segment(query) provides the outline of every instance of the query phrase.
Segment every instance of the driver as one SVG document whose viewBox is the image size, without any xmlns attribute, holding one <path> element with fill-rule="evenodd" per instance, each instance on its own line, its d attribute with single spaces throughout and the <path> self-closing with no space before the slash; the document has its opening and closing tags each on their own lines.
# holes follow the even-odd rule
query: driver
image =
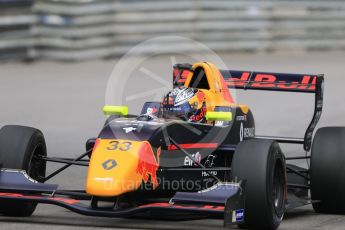
<svg viewBox="0 0 345 230">
<path fill-rule="evenodd" d="M 186 121 L 193 122 L 206 123 L 206 119 L 205 117 L 207 109 L 206 108 L 206 103 L 205 94 L 202 90 L 181 86 L 175 88 L 171 91 L 164 97 L 162 105 L 163 105 L 163 117 L 170 119 L 170 118 L 174 119 L 178 118 Z"/>
</svg>

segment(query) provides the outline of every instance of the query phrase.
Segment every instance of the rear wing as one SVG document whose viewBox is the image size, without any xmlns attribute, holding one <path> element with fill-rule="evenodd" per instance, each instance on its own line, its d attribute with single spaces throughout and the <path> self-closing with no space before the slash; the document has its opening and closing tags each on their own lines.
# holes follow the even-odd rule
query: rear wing
<svg viewBox="0 0 345 230">
<path fill-rule="evenodd" d="M 263 136 L 256 138 L 273 139 L 282 143 L 290 143 L 303 144 L 305 151 L 309 151 L 311 148 L 313 133 L 322 113 L 323 103 L 324 75 L 304 74 L 292 74 L 282 73 L 262 72 L 227 70 L 220 70 L 220 74 L 229 89 L 256 90 L 304 93 L 310 93 L 315 95 L 315 101 L 313 117 L 305 133 L 304 138 L 269 137 Z M 193 72 L 192 65 L 188 64 L 176 64 L 174 67 L 173 81 L 174 87 L 184 84 L 189 73 Z"/>
<path fill-rule="evenodd" d="M 304 138 L 291 138 L 269 137 L 259 137 L 257 138 L 274 139 L 279 142 L 286 143 L 290 143 L 303 144 L 304 150 L 308 152 L 311 148 L 313 133 L 322 113 L 323 103 L 324 75 L 298 74 L 275 73 L 243 71 L 221 70 L 221 74 L 223 77 L 225 82 L 229 88 L 248 90 L 258 90 L 275 91 L 286 92 L 307 93 L 311 93 L 315 95 L 314 108 L 314 112 L 313 117 L 305 133 Z"/>
<path fill-rule="evenodd" d="M 223 75 L 224 80 L 229 88 L 244 89 L 260 90 L 283 91 L 295 92 L 312 93 L 316 93 L 316 82 L 318 77 L 322 75 L 298 74 L 274 73 L 262 72 L 239 71 L 227 70 L 220 70 L 222 77 Z"/>
</svg>

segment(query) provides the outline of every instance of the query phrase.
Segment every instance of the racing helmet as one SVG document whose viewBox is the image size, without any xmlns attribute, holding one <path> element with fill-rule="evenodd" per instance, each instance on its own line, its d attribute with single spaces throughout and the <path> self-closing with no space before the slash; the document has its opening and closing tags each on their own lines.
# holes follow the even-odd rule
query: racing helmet
<svg viewBox="0 0 345 230">
<path fill-rule="evenodd" d="M 178 118 L 186 121 L 195 122 L 200 122 L 202 123 L 206 121 L 205 117 L 206 113 L 206 104 L 205 95 L 203 91 L 198 89 L 185 87 L 181 86 L 175 88 L 165 95 L 162 105 L 163 109 L 163 117 L 169 119 L 174 119 Z"/>
</svg>

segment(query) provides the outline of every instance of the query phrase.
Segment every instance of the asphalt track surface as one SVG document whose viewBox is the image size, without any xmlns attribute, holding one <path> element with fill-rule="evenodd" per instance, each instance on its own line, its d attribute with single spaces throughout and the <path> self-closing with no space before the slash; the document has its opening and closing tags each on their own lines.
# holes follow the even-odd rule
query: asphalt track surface
<svg viewBox="0 0 345 230">
<path fill-rule="evenodd" d="M 33 126 L 42 130 L 45 135 L 50 156 L 74 157 L 83 152 L 85 140 L 90 137 L 96 136 L 105 119 L 102 113 L 101 109 L 105 102 L 105 91 L 108 79 L 117 60 L 101 60 L 76 63 L 38 62 L 29 64 L 23 63 L 6 63 L 0 65 L 0 126 L 7 124 L 17 124 Z M 243 54 L 219 54 L 229 68 L 236 69 L 304 73 L 324 73 L 326 79 L 325 90 L 324 111 L 319 126 L 345 126 L 345 108 L 343 104 L 345 97 L 345 63 L 345 53 L 339 52 L 329 53 L 314 53 L 268 54 L 257 55 Z M 39 205 L 33 216 L 29 218 L 18 218 L 0 217 L 0 229 L 48 229 L 52 230 L 65 229 L 219 229 L 222 225 L 222 221 L 204 219 L 200 220 L 178 221 L 134 219 L 122 219 L 94 218 L 77 215 L 61 208 L 47 205 Z M 313 101 L 311 95 L 267 92 L 237 92 L 237 101 L 247 104 L 252 108 L 256 119 L 256 132 L 260 134 L 290 136 L 301 137 L 312 115 Z M 310 206 L 305 206 L 289 212 L 281 225 L 280 229 L 345 229 L 345 216 L 315 214 Z M 158 87 L 163 81 L 148 77 L 147 71 L 139 71 L 126 87 L 125 96 L 129 96 Z M 83 188 L 85 181 L 85 168 L 70 168 L 50 182 L 61 184 L 61 188 Z M 143 63 L 144 67 L 160 76 L 167 81 L 171 81 L 170 61 L 176 59 L 179 63 L 180 57 L 153 57 Z M 131 113 L 137 113 L 143 100 L 153 100 L 152 95 L 147 95 L 137 99 L 138 95 L 133 97 L 127 97 Z M 293 156 L 301 153 L 300 148 L 296 146 L 282 146 L 286 155 Z M 58 166 L 49 165 L 50 172 Z M 302 166 L 306 162 L 295 162 Z M 182 56 L 182 62 L 187 61 Z M 161 93 L 164 94 L 164 86 Z"/>
</svg>

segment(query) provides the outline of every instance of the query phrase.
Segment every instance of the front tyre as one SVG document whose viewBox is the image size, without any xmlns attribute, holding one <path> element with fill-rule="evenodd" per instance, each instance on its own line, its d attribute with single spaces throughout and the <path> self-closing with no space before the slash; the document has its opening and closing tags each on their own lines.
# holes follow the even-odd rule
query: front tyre
<svg viewBox="0 0 345 230">
<path fill-rule="evenodd" d="M 3 168 L 25 170 L 32 179 L 39 181 L 45 176 L 46 166 L 46 161 L 40 160 L 38 156 L 46 156 L 46 146 L 44 137 L 41 131 L 30 127 L 12 125 L 8 125 L 0 129 L 0 162 Z M 6 201 L 0 201 L 0 213 L 6 216 L 14 216 L 23 217 L 32 215 L 38 203 L 30 202 Z"/>
<path fill-rule="evenodd" d="M 245 209 L 245 223 L 238 226 L 242 228 L 259 229 L 273 230 L 278 228 L 284 216 L 287 193 L 286 170 L 285 163 L 285 159 L 278 143 L 268 140 L 251 139 L 242 142 L 237 146 L 232 163 L 232 180 L 246 180 Z"/>
</svg>

